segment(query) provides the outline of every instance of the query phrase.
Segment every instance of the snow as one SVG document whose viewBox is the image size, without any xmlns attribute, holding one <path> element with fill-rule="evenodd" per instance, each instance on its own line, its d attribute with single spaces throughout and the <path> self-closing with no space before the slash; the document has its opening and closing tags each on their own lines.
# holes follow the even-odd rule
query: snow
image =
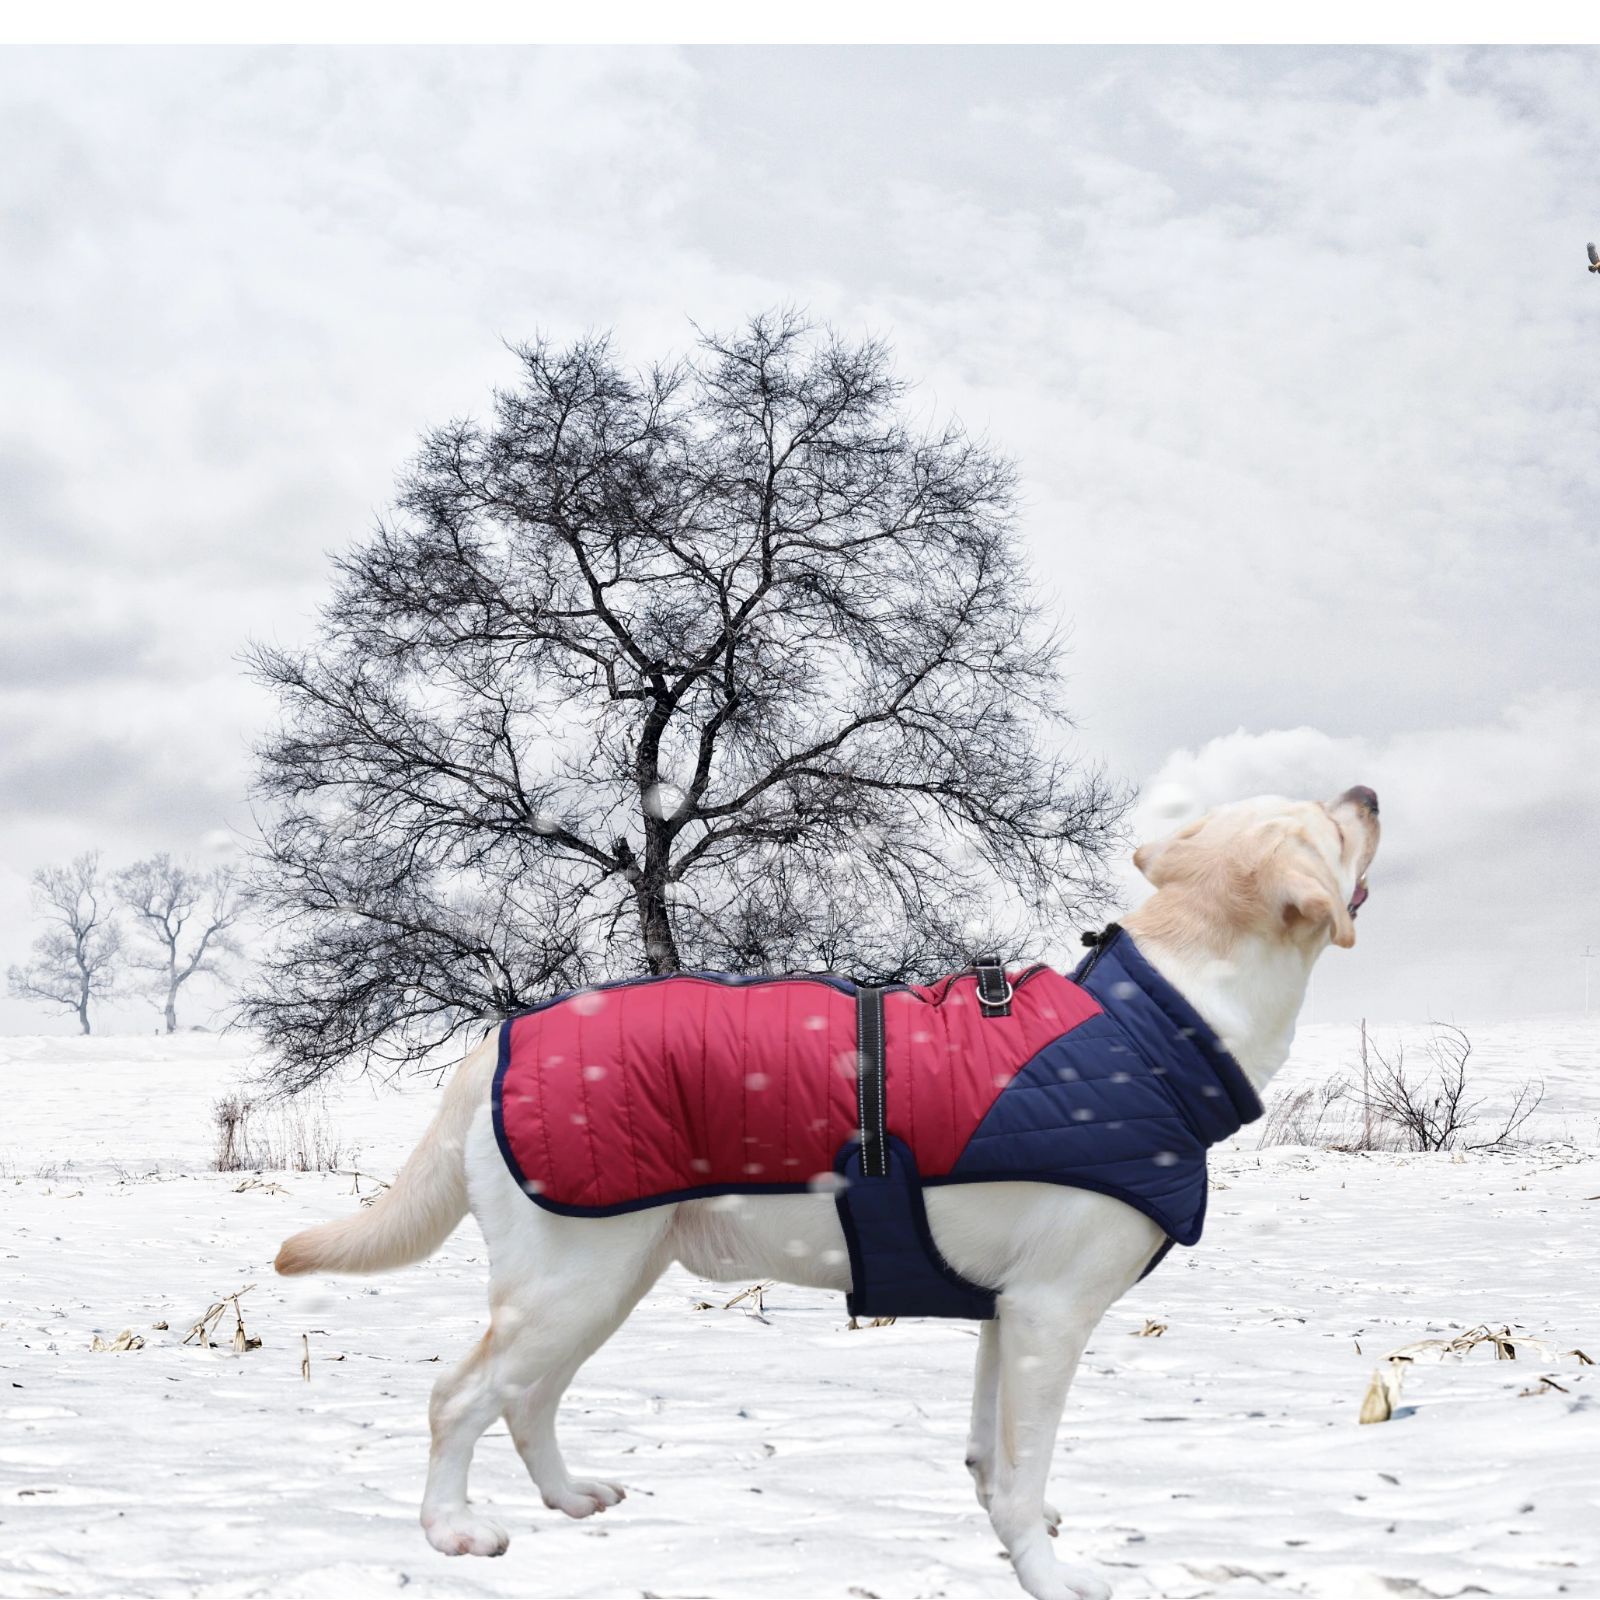
<svg viewBox="0 0 1600 1600">
<path fill-rule="evenodd" d="M 437 1365 L 465 1353 L 484 1325 L 482 1244 L 469 1222 L 433 1261 L 378 1280 L 277 1281 L 268 1263 L 284 1234 L 355 1205 L 348 1175 L 211 1173 L 211 1104 L 251 1070 L 246 1040 L 185 1037 L 0 1040 L 0 1595 L 524 1595 L 1013 1596 L 1018 1590 L 962 1468 L 974 1328 L 935 1321 L 849 1331 L 839 1297 L 776 1285 L 760 1317 L 675 1270 L 580 1375 L 563 1411 L 563 1438 L 574 1467 L 628 1483 L 623 1506 L 581 1523 L 543 1509 L 500 1428 L 479 1446 L 473 1490 L 514 1533 L 501 1561 L 452 1561 L 428 1549 L 415 1522 L 427 1451 L 426 1403 Z M 1539 1022 L 1472 1030 L 1488 1087 L 1500 1097 L 1530 1074 L 1550 1085 L 1535 1145 L 1507 1154 L 1419 1156 L 1253 1148 L 1253 1129 L 1219 1156 L 1205 1242 L 1177 1253 L 1114 1309 L 1092 1342 L 1061 1429 L 1052 1496 L 1066 1514 L 1061 1553 L 1099 1563 L 1120 1596 L 1593 1595 L 1600 1592 L 1600 1370 L 1561 1352 L 1600 1349 L 1600 1022 Z M 432 1114 L 433 1089 L 355 1084 L 295 1114 L 343 1142 L 342 1167 L 388 1176 Z M 1496 1362 L 1485 1345 L 1459 1361 L 1412 1367 L 1395 1420 L 1363 1428 L 1354 1419 L 1378 1356 L 1485 1322 L 1550 1340 L 1548 1358 Z M 210 1302 L 251 1282 L 244 1319 L 259 1348 L 201 1350 L 179 1342 Z M 1291 1086 L 1351 1065 L 1353 1029 L 1306 1029 L 1282 1081 Z M 146 1339 L 141 1350 L 91 1352 L 127 1327 Z M 303 1333 L 313 1358 L 309 1384 L 300 1375 Z"/>
</svg>

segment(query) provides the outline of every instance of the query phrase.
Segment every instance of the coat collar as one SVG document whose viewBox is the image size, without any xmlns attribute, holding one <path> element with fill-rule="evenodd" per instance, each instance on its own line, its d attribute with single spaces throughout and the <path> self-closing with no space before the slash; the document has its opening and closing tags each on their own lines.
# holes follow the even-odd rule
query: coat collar
<svg viewBox="0 0 1600 1600">
<path fill-rule="evenodd" d="M 1127 932 L 1114 923 L 1094 939 L 1095 947 L 1073 974 L 1073 981 L 1092 995 L 1108 1015 L 1119 1024 L 1154 1073 L 1161 1075 L 1195 1135 L 1206 1145 L 1216 1144 L 1264 1114 L 1261 1101 L 1245 1072 L 1187 999 L 1150 964 Z"/>
</svg>

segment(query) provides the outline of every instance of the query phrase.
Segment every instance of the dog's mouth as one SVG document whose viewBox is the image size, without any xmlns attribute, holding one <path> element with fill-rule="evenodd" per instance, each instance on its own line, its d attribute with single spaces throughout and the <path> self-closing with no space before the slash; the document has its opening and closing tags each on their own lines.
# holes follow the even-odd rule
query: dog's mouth
<svg viewBox="0 0 1600 1600">
<path fill-rule="evenodd" d="M 1364 874 L 1358 881 L 1348 905 L 1349 914 L 1354 918 L 1361 906 L 1365 904 L 1369 896 L 1369 889 Z"/>
</svg>

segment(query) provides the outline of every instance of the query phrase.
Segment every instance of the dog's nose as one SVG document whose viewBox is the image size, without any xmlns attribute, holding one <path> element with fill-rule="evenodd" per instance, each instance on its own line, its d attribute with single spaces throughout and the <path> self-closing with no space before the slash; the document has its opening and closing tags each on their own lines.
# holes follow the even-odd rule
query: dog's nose
<svg viewBox="0 0 1600 1600">
<path fill-rule="evenodd" d="M 1352 787 L 1345 792 L 1341 799 L 1359 805 L 1375 816 L 1379 814 L 1379 805 L 1378 798 L 1374 790 L 1367 786 L 1358 785 Z"/>
</svg>

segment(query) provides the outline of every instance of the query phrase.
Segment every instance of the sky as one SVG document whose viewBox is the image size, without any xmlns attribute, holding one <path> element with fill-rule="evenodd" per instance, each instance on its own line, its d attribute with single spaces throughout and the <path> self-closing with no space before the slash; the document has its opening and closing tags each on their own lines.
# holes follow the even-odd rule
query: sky
<svg viewBox="0 0 1600 1600">
<path fill-rule="evenodd" d="M 954 414 L 1020 462 L 1023 538 L 1050 611 L 1069 628 L 1078 749 L 1142 792 L 1133 832 L 1152 837 L 1215 802 L 1261 791 L 1327 797 L 1356 782 L 1379 790 L 1387 831 L 1354 951 L 1328 954 L 1305 1013 L 1316 1020 L 1501 1018 L 1581 1009 L 1584 947 L 1600 945 L 1600 385 L 1600 276 L 1585 272 L 1584 242 L 1600 234 L 1591 48 L 145 49 L 0 52 L 0 212 L 7 248 L 0 330 L 0 966 L 27 956 L 30 872 L 95 845 L 115 864 L 157 848 L 222 860 L 249 830 L 250 751 L 272 711 L 239 667 L 247 640 L 305 640 L 336 552 L 371 529 L 422 429 L 477 412 L 514 370 L 504 342 L 606 327 L 640 361 L 687 348 L 693 333 L 784 302 L 892 343 L 927 415 Z M 0 999 L 0 1029 L 60 1028 L 38 1009 Z M 107 1020 L 150 1029 L 154 1010 L 125 1005 Z"/>
</svg>

